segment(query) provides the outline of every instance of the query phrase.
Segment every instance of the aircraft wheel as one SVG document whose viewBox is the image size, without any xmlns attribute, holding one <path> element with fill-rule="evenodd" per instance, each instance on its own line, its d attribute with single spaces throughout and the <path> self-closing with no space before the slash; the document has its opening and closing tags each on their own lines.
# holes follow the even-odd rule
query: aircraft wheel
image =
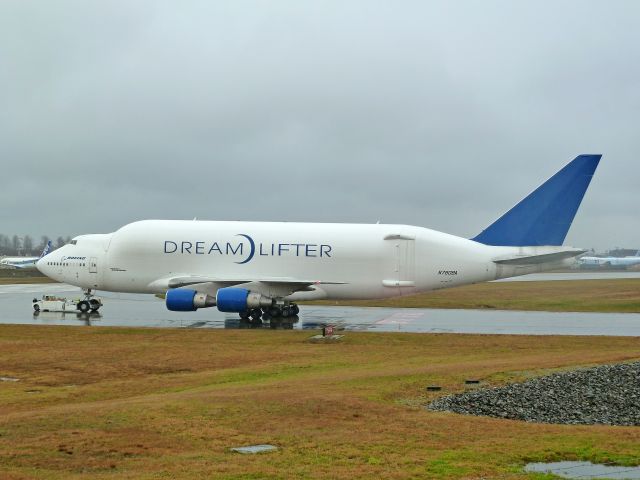
<svg viewBox="0 0 640 480">
<path fill-rule="evenodd" d="M 276 307 L 272 307 L 269 312 L 272 318 L 273 317 L 277 317 L 281 316 L 281 312 L 280 308 Z"/>
<path fill-rule="evenodd" d="M 291 314 L 291 308 L 286 306 L 282 308 L 282 317 L 289 317 Z"/>
<path fill-rule="evenodd" d="M 92 312 L 96 312 L 101 306 L 100 302 L 99 301 L 95 299 L 91 299 L 89 302 L 90 304 L 90 308 Z"/>
<path fill-rule="evenodd" d="M 40 306 L 37 304 L 33 304 L 33 308 L 36 313 L 39 313 L 40 311 Z"/>
<path fill-rule="evenodd" d="M 265 321 L 270 321 L 271 319 L 271 314 L 268 312 L 264 312 L 262 315 L 262 320 Z"/>
<path fill-rule="evenodd" d="M 245 310 L 240 312 L 239 311 L 239 315 L 241 319 L 245 320 L 249 318 L 250 314 L 251 313 L 247 310 Z"/>
<path fill-rule="evenodd" d="M 77 306 L 78 310 L 83 313 L 87 313 L 90 309 L 91 308 L 89 302 L 85 301 L 82 301 L 77 304 Z"/>
<path fill-rule="evenodd" d="M 299 305 L 293 304 L 291 307 L 291 315 L 298 315 L 298 314 L 300 310 L 298 306 Z"/>
</svg>

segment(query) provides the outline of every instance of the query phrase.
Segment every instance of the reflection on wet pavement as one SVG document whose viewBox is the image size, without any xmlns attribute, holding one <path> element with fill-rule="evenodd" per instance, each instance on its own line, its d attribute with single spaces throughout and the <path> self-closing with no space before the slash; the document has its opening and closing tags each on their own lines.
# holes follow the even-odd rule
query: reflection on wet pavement
<svg viewBox="0 0 640 480">
<path fill-rule="evenodd" d="M 120 294 L 107 292 L 97 292 L 104 302 L 99 314 L 58 313 L 42 312 L 38 315 L 33 315 L 32 298 L 47 294 L 53 294 L 74 298 L 80 295 L 79 288 L 58 284 L 38 285 L 12 285 L 0 286 L 0 323 L 158 327 L 250 329 L 254 328 L 318 330 L 327 325 L 336 325 L 339 329 L 358 331 L 445 333 L 593 335 L 640 336 L 640 314 L 527 312 L 522 311 L 388 308 L 301 305 L 300 316 L 257 324 L 242 320 L 235 314 L 225 314 L 214 308 L 202 309 L 195 312 L 173 312 L 166 309 L 163 301 L 151 295 Z"/>
</svg>

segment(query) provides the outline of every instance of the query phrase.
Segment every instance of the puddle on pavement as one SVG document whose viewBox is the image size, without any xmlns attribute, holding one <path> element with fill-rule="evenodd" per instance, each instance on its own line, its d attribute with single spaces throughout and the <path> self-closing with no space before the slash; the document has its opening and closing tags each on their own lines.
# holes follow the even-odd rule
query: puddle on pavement
<svg viewBox="0 0 640 480">
<path fill-rule="evenodd" d="M 525 471 L 529 472 L 546 473 L 550 473 L 564 478 L 575 479 L 600 479 L 623 480 L 633 480 L 640 479 L 640 467 L 618 466 L 614 466 L 598 464 L 594 464 L 590 462 L 566 461 L 561 462 L 543 463 L 530 463 L 525 466 Z"/>
</svg>

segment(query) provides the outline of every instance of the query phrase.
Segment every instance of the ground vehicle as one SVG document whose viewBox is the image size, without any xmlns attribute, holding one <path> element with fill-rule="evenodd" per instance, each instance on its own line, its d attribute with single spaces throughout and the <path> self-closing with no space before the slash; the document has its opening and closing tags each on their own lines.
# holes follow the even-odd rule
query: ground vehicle
<svg viewBox="0 0 640 480">
<path fill-rule="evenodd" d="M 43 295 L 41 300 L 33 298 L 33 309 L 36 314 L 41 311 L 46 312 L 79 312 L 83 313 L 92 312 L 96 312 L 102 305 L 101 299 L 96 297 L 92 297 L 89 299 L 79 299 L 67 300 L 66 298 L 58 297 L 51 295 Z"/>
</svg>

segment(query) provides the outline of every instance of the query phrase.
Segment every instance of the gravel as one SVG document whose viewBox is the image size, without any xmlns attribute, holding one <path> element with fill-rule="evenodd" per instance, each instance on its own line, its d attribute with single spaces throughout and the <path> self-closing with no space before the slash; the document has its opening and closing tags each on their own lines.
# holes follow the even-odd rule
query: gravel
<svg viewBox="0 0 640 480">
<path fill-rule="evenodd" d="M 563 373 L 559 373 L 501 387 L 471 391 L 456 395 L 440 397 L 427 406 L 428 410 L 443 411 L 544 423 L 565 424 L 597 424 L 633 426 L 640 425 L 640 362 L 602 366 Z"/>
</svg>

